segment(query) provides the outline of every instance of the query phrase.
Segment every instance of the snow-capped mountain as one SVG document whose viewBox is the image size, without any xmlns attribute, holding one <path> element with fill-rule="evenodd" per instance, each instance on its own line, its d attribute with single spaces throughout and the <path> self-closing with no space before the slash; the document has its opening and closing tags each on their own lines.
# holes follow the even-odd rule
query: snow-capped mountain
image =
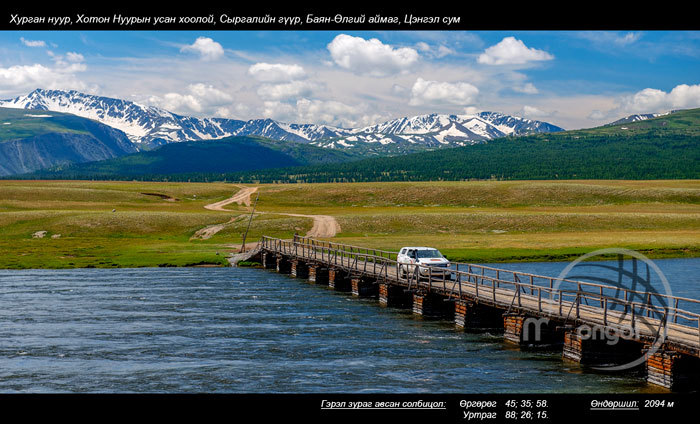
<svg viewBox="0 0 700 424">
<path fill-rule="evenodd" d="M 620 119 L 607 125 L 616 125 L 642 121 L 667 115 L 675 111 L 669 111 L 671 112 L 661 113 L 638 114 L 634 114 Z"/>
<path fill-rule="evenodd" d="M 433 114 L 397 119 L 364 128 L 347 129 L 324 125 L 283 123 L 271 119 L 239 120 L 219 118 L 200 118 L 178 115 L 159 108 L 124 100 L 97 96 L 71 91 L 37 89 L 27 95 L 0 102 L 0 107 L 44 110 L 68 113 L 95 120 L 123 131 L 136 146 L 147 147 L 189 140 L 204 140 L 235 136 L 255 135 L 277 140 L 308 143 L 323 147 L 342 149 L 363 149 L 377 153 L 413 151 L 449 146 L 468 145 L 507 135 L 521 135 L 542 132 L 556 132 L 564 129 L 547 123 L 491 112 L 484 112 L 474 115 L 449 115 Z"/>
<path fill-rule="evenodd" d="M 365 143 L 378 143 L 384 145 L 392 144 L 419 145 L 427 147 L 460 146 L 480 143 L 495 138 L 511 135 L 522 135 L 543 132 L 554 132 L 564 130 L 548 123 L 520 118 L 493 112 L 482 112 L 475 115 L 460 115 L 430 114 L 391 120 L 384 123 L 363 128 L 350 130 L 351 134 L 334 139 L 317 141 L 311 143 L 324 147 L 346 148 L 352 146 L 357 147 Z"/>
<path fill-rule="evenodd" d="M 256 135 L 279 140 L 301 142 L 308 142 L 319 138 L 336 137 L 342 134 L 335 128 L 322 125 L 308 125 L 286 124 L 269 119 L 260 119 L 247 121 L 219 118 L 200 118 L 178 115 L 157 107 L 143 105 L 129 101 L 86 94 L 74 91 L 48 90 L 38 89 L 26 95 L 0 102 L 0 107 L 44 110 L 67 113 L 95 120 L 123 131 L 133 143 L 145 145 L 154 145 L 191 140 L 206 140 L 238 135 Z"/>
</svg>

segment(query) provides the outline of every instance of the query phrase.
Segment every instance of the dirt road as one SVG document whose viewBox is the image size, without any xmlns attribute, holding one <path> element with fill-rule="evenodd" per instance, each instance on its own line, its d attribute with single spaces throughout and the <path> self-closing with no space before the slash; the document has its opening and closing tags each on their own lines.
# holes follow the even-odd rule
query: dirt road
<svg viewBox="0 0 700 424">
<path fill-rule="evenodd" d="M 255 213 L 268 214 L 273 214 L 297 217 L 303 217 L 313 219 L 313 226 L 306 235 L 307 237 L 322 238 L 332 238 L 342 229 L 334 217 L 326 215 L 311 215 L 257 211 Z M 224 207 L 232 203 L 243 204 L 249 208 L 251 205 L 251 197 L 258 189 L 258 187 L 249 187 L 241 186 L 241 189 L 231 198 L 204 206 L 208 210 L 228 212 Z M 234 216 L 229 222 L 206 227 L 198 231 L 193 237 L 205 239 L 210 237 L 223 229 L 235 219 Z"/>
<path fill-rule="evenodd" d="M 308 215 L 298 214 L 278 213 L 281 215 L 297 217 L 313 218 L 313 225 L 309 232 L 305 234 L 306 237 L 319 238 L 331 238 L 341 231 L 340 225 L 334 217 L 325 215 Z"/>
<path fill-rule="evenodd" d="M 205 227 L 195 232 L 195 234 L 189 240 L 197 239 L 204 240 L 211 238 L 215 234 L 219 232 L 235 221 L 239 216 L 235 216 L 225 223 L 217 224 Z"/>
<path fill-rule="evenodd" d="M 245 204 L 245 206 L 250 207 L 251 205 L 251 195 L 259 189 L 256 187 L 241 187 L 240 191 L 239 191 L 231 198 L 204 206 L 205 209 L 213 210 L 217 211 L 230 212 L 223 208 L 232 203 Z"/>
</svg>

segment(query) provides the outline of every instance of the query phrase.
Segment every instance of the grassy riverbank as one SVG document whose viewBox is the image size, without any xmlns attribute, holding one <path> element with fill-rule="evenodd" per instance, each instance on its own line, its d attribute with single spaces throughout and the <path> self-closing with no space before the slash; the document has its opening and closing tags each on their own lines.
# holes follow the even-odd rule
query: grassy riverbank
<svg viewBox="0 0 700 424">
<path fill-rule="evenodd" d="M 391 250 L 407 245 L 428 245 L 438 247 L 452 260 L 475 262 L 569 260 L 601 247 L 622 247 L 637 250 L 650 257 L 700 257 L 700 180 L 666 180 L 662 181 L 510 181 L 326 184 L 260 185 L 258 211 L 253 220 L 247 241 L 256 241 L 260 236 L 291 237 L 294 233 L 305 234 L 314 225 L 311 218 L 275 215 L 281 213 L 334 216 L 342 228 L 333 241 Z M 0 185 L 0 268 L 138 267 L 227 265 L 226 256 L 239 247 L 250 216 L 245 205 L 229 204 L 226 212 L 207 210 L 203 206 L 231 197 L 240 187 L 224 183 L 176 183 L 56 181 L 3 181 Z M 210 238 L 200 238 L 198 230 L 221 224 Z"/>
</svg>

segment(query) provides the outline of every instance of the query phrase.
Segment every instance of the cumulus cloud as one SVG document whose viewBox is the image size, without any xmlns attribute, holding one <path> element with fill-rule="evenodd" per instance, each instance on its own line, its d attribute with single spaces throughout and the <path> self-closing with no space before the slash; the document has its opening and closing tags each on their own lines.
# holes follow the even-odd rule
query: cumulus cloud
<svg viewBox="0 0 700 424">
<path fill-rule="evenodd" d="M 220 107 L 228 104 L 234 100 L 231 95 L 210 85 L 200 83 L 189 85 L 185 93 L 170 92 L 160 96 L 151 96 L 148 100 L 149 104 L 157 106 L 166 110 L 178 113 L 192 113 L 196 114 L 205 113 L 205 114 L 214 113 L 218 116 L 223 116 L 219 113 L 227 109 Z"/>
<path fill-rule="evenodd" d="M 198 113 L 202 111 L 202 105 L 196 97 L 190 94 L 183 94 L 171 92 L 165 94 L 161 97 L 153 96 L 149 98 L 149 103 L 153 104 L 168 111 L 183 113 L 191 113 L 193 112 Z"/>
<path fill-rule="evenodd" d="M 678 109 L 700 107 L 700 84 L 694 85 L 681 84 L 675 87 L 669 93 L 657 89 L 647 88 L 632 95 L 621 98 L 619 110 L 626 113 L 645 113 L 662 112 L 674 109 Z"/>
<path fill-rule="evenodd" d="M 335 64 L 342 68 L 352 71 L 359 74 L 377 77 L 383 77 L 405 72 L 418 62 L 419 55 L 416 50 L 408 47 L 396 48 L 383 43 L 377 39 L 365 39 L 344 34 L 339 34 L 327 47 Z"/>
<path fill-rule="evenodd" d="M 477 59 L 478 63 L 489 65 L 521 65 L 535 61 L 544 61 L 551 60 L 555 57 L 545 51 L 529 48 L 521 41 L 513 37 L 505 37 L 502 41 L 495 45 L 487 48 Z"/>
<path fill-rule="evenodd" d="M 215 60 L 220 58 L 224 55 L 224 51 L 223 47 L 212 39 L 207 37 L 198 37 L 192 45 L 183 46 L 180 50 L 182 52 L 190 52 L 199 54 L 201 59 L 206 60 Z"/>
<path fill-rule="evenodd" d="M 31 47 L 46 47 L 46 43 L 42 40 L 28 40 L 22 37 L 20 39 L 22 43 L 26 46 Z"/>
<path fill-rule="evenodd" d="M 369 112 L 367 105 L 361 103 L 350 105 L 334 100 L 326 100 L 302 98 L 294 102 L 265 101 L 261 112 L 264 117 L 290 123 L 307 123 L 322 124 L 340 127 L 353 128 L 368 126 L 389 118 Z"/>
<path fill-rule="evenodd" d="M 294 64 L 290 65 L 282 64 L 257 63 L 249 67 L 248 74 L 258 81 L 272 83 L 288 82 L 291 81 L 305 78 L 306 74 L 302 66 Z"/>
<path fill-rule="evenodd" d="M 317 88 L 317 84 L 305 80 L 307 76 L 303 67 L 296 64 L 285 64 L 257 63 L 248 68 L 248 74 L 258 81 L 263 83 L 258 87 L 257 92 L 258 96 L 265 101 L 277 101 L 294 99 L 311 95 L 313 91 Z"/>
<path fill-rule="evenodd" d="M 263 84 L 258 88 L 257 93 L 262 99 L 269 100 L 282 100 L 296 98 L 303 96 L 310 96 L 316 87 L 313 83 L 305 81 L 292 81 L 288 83 L 276 84 Z"/>
<path fill-rule="evenodd" d="M 50 65 L 37 64 L 27 65 L 17 65 L 5 68 L 0 67 L 0 93 L 9 93 L 13 95 L 32 90 L 38 87 L 49 89 L 73 89 L 83 91 L 93 91 L 78 78 L 79 73 L 83 72 L 88 68 L 83 62 L 83 56 L 76 53 L 69 53 L 67 58 L 59 55 L 50 54 L 54 63 Z"/>
<path fill-rule="evenodd" d="M 451 83 L 425 80 L 418 78 L 412 87 L 409 105 L 415 106 L 430 105 L 434 106 L 443 105 L 455 105 L 466 106 L 474 103 L 475 99 L 479 92 L 478 88 L 469 83 L 463 82 Z"/>
</svg>

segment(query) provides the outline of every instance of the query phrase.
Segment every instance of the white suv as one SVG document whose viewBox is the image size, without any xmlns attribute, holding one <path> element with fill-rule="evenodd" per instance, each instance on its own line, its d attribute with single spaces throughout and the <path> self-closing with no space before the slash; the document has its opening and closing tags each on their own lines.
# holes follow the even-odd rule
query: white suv
<svg viewBox="0 0 700 424">
<path fill-rule="evenodd" d="M 397 256 L 398 268 L 399 277 L 404 277 L 409 273 L 413 273 L 418 266 L 418 271 L 422 276 L 426 276 L 430 275 L 430 267 L 436 267 L 439 269 L 433 269 L 432 274 L 436 276 L 440 275 L 440 269 L 449 269 L 450 263 L 437 249 L 426 247 L 403 247 L 399 252 Z M 450 278 L 449 275 L 445 277 Z"/>
</svg>

